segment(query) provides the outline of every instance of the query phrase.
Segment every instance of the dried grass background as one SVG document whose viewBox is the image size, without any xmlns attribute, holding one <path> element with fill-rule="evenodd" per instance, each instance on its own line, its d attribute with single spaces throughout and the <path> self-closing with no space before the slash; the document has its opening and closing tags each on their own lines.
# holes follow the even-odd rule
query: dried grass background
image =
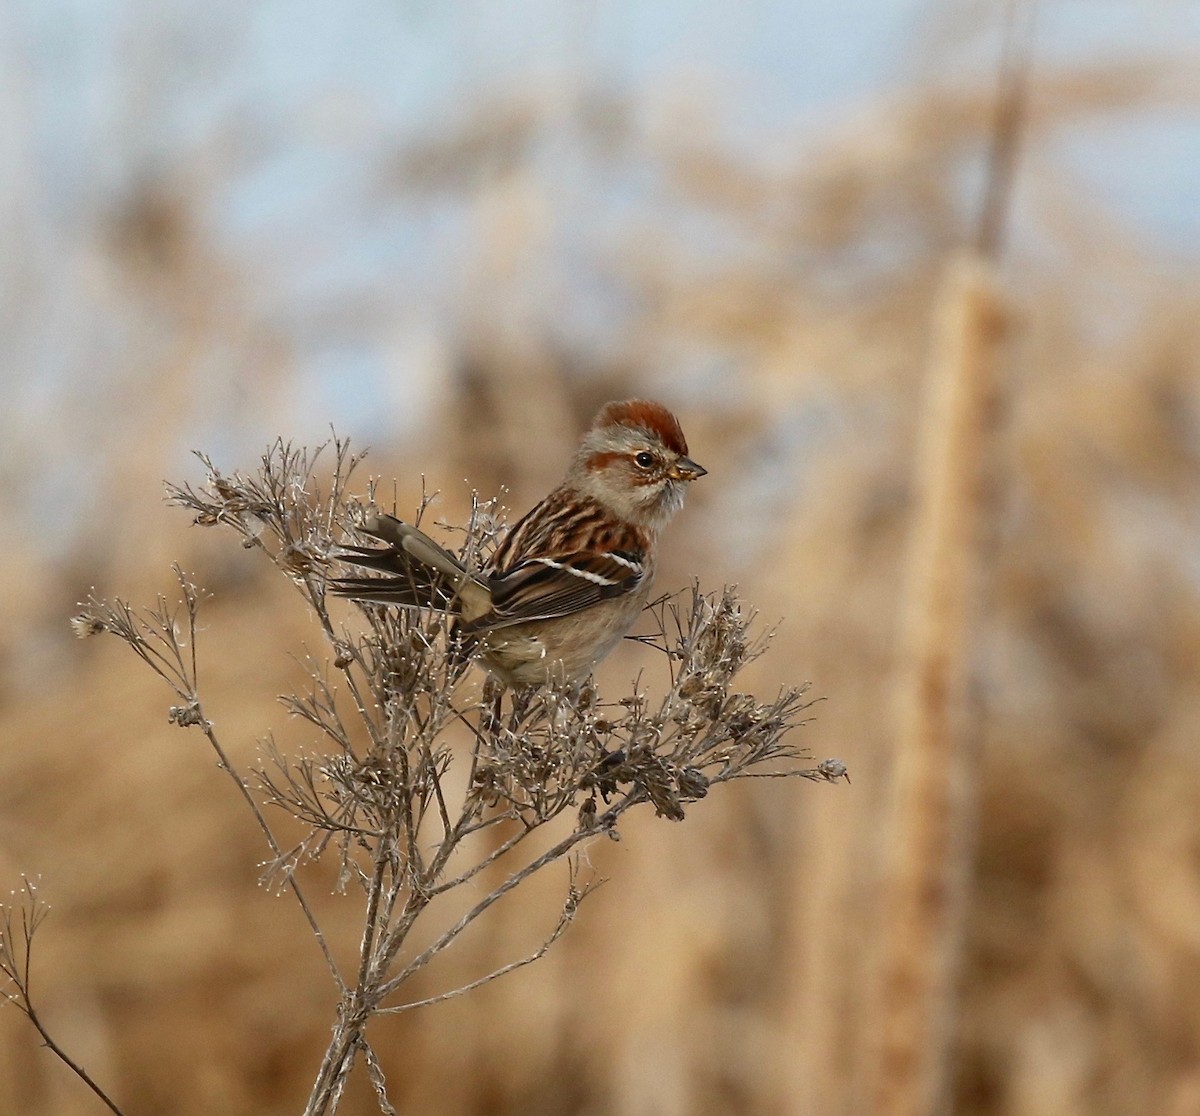
<svg viewBox="0 0 1200 1116">
<path fill-rule="evenodd" d="M 325 1042 L 332 997 L 299 914 L 256 886 L 260 836 L 196 742 L 167 727 L 165 696 L 116 646 L 71 643 L 66 621 L 88 587 L 141 600 L 168 588 L 175 558 L 213 592 L 200 672 L 223 735 L 248 760 L 265 731 L 292 732 L 274 698 L 294 685 L 311 621 L 247 552 L 194 530 L 161 503 L 161 479 L 197 476 L 185 451 L 202 447 L 227 468 L 249 463 L 275 433 L 321 441 L 324 421 L 373 446 L 370 471 L 399 478 L 400 504 L 416 505 L 422 471 L 443 493 L 439 516 L 463 517 L 470 483 L 521 510 L 553 481 L 595 404 L 634 391 L 676 406 L 696 457 L 710 470 L 670 535 L 661 587 L 736 581 L 767 618 L 784 618 L 774 651 L 757 665 L 756 688 L 807 678 L 826 696 L 806 744 L 851 766 L 850 787 L 735 786 L 695 807 L 682 826 L 642 817 L 592 857 L 609 882 L 544 960 L 467 998 L 397 1021 L 383 1052 L 401 1110 L 416 1113 L 865 1113 L 882 1103 L 864 1086 L 876 1045 L 872 977 L 888 933 L 882 912 L 899 733 L 895 701 L 923 390 L 947 260 L 973 233 L 994 99 L 995 8 L 976 4 L 937 7 L 912 49 L 913 80 L 835 117 L 826 131 L 752 158 L 709 120 L 710 97 L 677 76 L 640 100 L 602 87 L 504 89 L 411 143 L 375 139 L 379 213 L 467 214 L 469 265 L 421 348 L 389 336 L 386 323 L 404 315 L 383 275 L 370 294 L 317 308 L 312 334 L 375 337 L 412 394 L 383 385 L 363 434 L 342 422 L 342 383 L 314 390 L 290 324 L 266 309 L 271 277 L 322 243 L 271 244 L 279 259 L 238 252 L 211 234 L 212 211 L 248 159 L 236 119 L 195 146 L 151 156 L 134 109 L 158 97 L 153 81 L 126 108 L 129 149 L 146 159 L 120 203 L 56 217 L 37 204 L 36 144 L 22 142 L 19 93 L 5 92 L 9 170 L 3 197 L 15 250 L 3 256 L 6 408 L 0 464 L 6 537 L 0 598 L 0 883 L 39 873 L 54 910 L 39 939 L 37 987 L 50 1028 L 132 1113 L 295 1113 Z M 1200 1110 L 1200 304 L 1196 244 L 1163 245 L 1088 190 L 1062 152 L 1070 137 L 1115 121 L 1198 112 L 1197 47 L 1179 42 L 1168 53 L 1051 57 L 1032 69 L 1009 242 L 997 275 L 1006 316 L 987 451 L 977 609 L 967 649 L 979 774 L 963 943 L 948 1043 L 953 1112 L 976 1114 L 1187 1114 Z M 588 342 L 561 322 L 586 293 L 553 260 L 591 215 L 570 210 L 541 149 L 564 136 L 599 182 L 652 177 L 654 201 L 614 221 L 599 270 L 617 307 Z M 72 1116 L 97 1110 L 14 1011 L 0 1011 L 0 1114 Z M 529 949 L 552 919 L 562 880 L 547 880 L 543 902 L 503 908 L 454 958 L 462 980 Z M 640 666 L 635 644 L 604 665 L 603 685 L 620 687 Z M 150 29 L 128 47 L 135 74 L 156 74 Z M 351 938 L 356 927 L 331 898 L 325 918 Z M 363 1089 L 342 1110 L 375 1111 Z"/>
</svg>

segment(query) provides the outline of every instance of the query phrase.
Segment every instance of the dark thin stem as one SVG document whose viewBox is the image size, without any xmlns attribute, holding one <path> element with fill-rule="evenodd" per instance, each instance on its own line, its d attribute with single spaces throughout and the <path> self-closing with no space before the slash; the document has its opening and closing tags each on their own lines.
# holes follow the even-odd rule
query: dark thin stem
<svg viewBox="0 0 1200 1116">
<path fill-rule="evenodd" d="M 448 809 L 443 792 L 440 775 L 437 770 L 436 762 L 430 758 L 430 779 L 436 799 L 443 828 L 443 833 L 450 833 L 454 827 L 450 821 Z"/>
<path fill-rule="evenodd" d="M 376 862 L 369 889 L 365 924 L 360 950 L 360 964 L 356 987 L 357 993 L 361 998 L 365 990 L 378 929 L 377 921 L 380 898 L 389 859 L 381 841 L 376 853 Z"/>
<path fill-rule="evenodd" d="M 350 1070 L 368 1020 L 378 1011 L 377 1006 L 382 997 L 381 980 L 392 958 L 403 943 L 417 918 L 428 902 L 427 898 L 417 892 L 409 892 L 399 923 L 389 932 L 374 937 L 377 943 L 366 969 L 361 969 L 357 988 L 344 1000 L 339 1012 L 339 1020 L 318 1072 L 304 1116 L 323 1116 L 331 1110 L 331 1104 Z"/>
<path fill-rule="evenodd" d="M 476 904 L 394 977 L 380 984 L 378 988 L 378 998 L 382 1001 L 458 937 L 469 925 L 489 908 L 524 881 L 547 865 L 560 859 L 580 842 L 596 837 L 596 832 L 576 830 L 511 876 Z M 615 818 L 636 801 L 636 795 L 631 794 L 607 813 Z M 390 965 L 394 952 L 385 959 Z"/>
<path fill-rule="evenodd" d="M 233 766 L 209 722 L 199 709 L 198 699 L 193 693 L 192 700 L 196 702 L 203 732 L 218 756 L 220 766 L 231 777 L 248 806 L 275 856 L 282 861 L 283 853 L 265 817 L 250 791 L 246 782 Z M 294 876 L 294 872 L 288 871 L 286 875 L 287 884 L 295 897 L 317 941 L 332 976 L 340 991 L 344 994 L 347 989 L 324 935 L 307 900 Z"/>
<path fill-rule="evenodd" d="M 990 138 L 985 189 L 974 246 L 981 256 L 995 260 L 1003 252 L 1022 129 L 1026 115 L 1037 0 L 1008 0 L 1005 16 L 1005 28 Z"/>
<path fill-rule="evenodd" d="M 86 1071 L 57 1044 L 46 1028 L 33 1005 L 32 992 L 32 965 L 33 939 L 48 910 L 38 899 L 36 885 L 26 879 L 24 883 L 25 905 L 22 910 L 20 936 L 23 942 L 23 950 L 16 949 L 14 943 L 17 937 L 10 908 L 0 908 L 0 972 L 16 987 L 16 995 L 0 990 L 0 996 L 10 1001 L 30 1022 L 41 1037 L 44 1045 L 64 1064 L 117 1116 L 123 1116 L 122 1111 Z"/>
<path fill-rule="evenodd" d="M 456 998 L 540 959 L 562 935 L 574 917 L 575 910 L 583 895 L 573 895 L 567 908 L 563 911 L 555 928 L 543 943 L 529 955 L 504 965 L 477 979 L 457 988 L 419 1001 L 415 1001 L 389 1008 L 378 1009 L 378 1015 L 397 1014 L 447 1001 Z"/>
<path fill-rule="evenodd" d="M 430 896 L 436 896 L 464 884 L 501 858 L 524 840 L 534 829 L 539 828 L 542 822 L 536 822 L 528 826 L 524 826 L 516 833 L 491 850 L 488 854 L 459 875 L 431 887 L 429 891 Z"/>
<path fill-rule="evenodd" d="M 90 1090 L 117 1116 L 124 1116 L 123 1112 L 91 1077 L 84 1068 L 77 1063 L 53 1040 L 30 1003 L 27 995 L 23 989 L 21 1009 L 42 1038 L 44 1045 L 53 1053 L 77 1076 L 87 1085 Z"/>
</svg>

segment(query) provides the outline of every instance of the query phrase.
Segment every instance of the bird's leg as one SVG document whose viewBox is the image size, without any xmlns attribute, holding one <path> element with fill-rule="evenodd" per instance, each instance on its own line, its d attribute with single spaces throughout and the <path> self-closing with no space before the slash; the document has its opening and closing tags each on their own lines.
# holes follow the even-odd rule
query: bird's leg
<svg viewBox="0 0 1200 1116">
<path fill-rule="evenodd" d="M 481 704 L 481 720 L 485 738 L 494 738 L 500 727 L 502 710 L 502 703 L 505 687 L 503 683 L 488 674 L 484 683 Z"/>
<path fill-rule="evenodd" d="M 513 690 L 511 694 L 510 729 L 514 734 L 518 732 L 521 724 L 530 712 L 534 698 L 539 693 L 535 687 L 527 687 Z"/>
</svg>

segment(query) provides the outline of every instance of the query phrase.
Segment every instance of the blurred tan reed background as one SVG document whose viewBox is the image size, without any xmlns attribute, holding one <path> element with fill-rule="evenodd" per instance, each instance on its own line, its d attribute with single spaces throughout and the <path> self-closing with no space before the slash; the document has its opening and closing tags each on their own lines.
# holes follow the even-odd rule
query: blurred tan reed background
<svg viewBox="0 0 1200 1116">
<path fill-rule="evenodd" d="M 87 588 L 151 602 L 177 558 L 214 592 L 201 648 L 201 684 L 226 740 L 247 763 L 265 731 L 303 742 L 276 705 L 312 632 L 298 600 L 230 539 L 191 529 L 161 502 L 161 480 L 196 477 L 188 449 L 246 468 L 273 435 L 320 442 L 328 425 L 373 448 L 370 471 L 397 479 L 400 507 L 414 505 L 423 471 L 453 522 L 473 485 L 522 511 L 553 480 L 594 405 L 633 392 L 674 404 L 707 476 L 671 534 L 661 587 L 736 582 L 780 632 L 754 686 L 807 677 L 825 697 L 806 743 L 850 764 L 852 785 L 724 787 L 679 825 L 640 816 L 591 856 L 609 881 L 546 959 L 464 999 L 401 1019 L 380 1048 L 394 1098 L 405 1113 L 850 1114 L 907 1109 L 871 1082 L 880 1039 L 873 977 L 887 948 L 890 874 L 929 867 L 896 863 L 891 809 L 900 740 L 896 696 L 925 379 L 934 350 L 938 293 L 953 252 L 975 235 L 993 120 L 1003 7 L 989 3 L 857 3 L 833 18 L 822 4 L 535 6 L 524 12 L 405 3 L 183 6 L 77 0 L 41 8 L 8 0 L 0 9 L 3 403 L 0 634 L 0 883 L 39 874 L 54 911 L 39 937 L 35 989 L 50 1028 L 133 1115 L 298 1112 L 327 1034 L 333 994 L 298 912 L 255 886 L 261 841 L 199 740 L 166 726 L 167 693 L 115 642 L 72 643 L 65 622 Z M 1193 4 L 1046 3 L 1040 8 L 1006 242 L 994 282 L 1004 319 L 975 513 L 983 520 L 969 637 L 957 657 L 971 686 L 967 746 L 978 761 L 977 812 L 948 837 L 970 878 L 943 1051 L 950 1112 L 1042 1115 L 1200 1112 L 1200 222 L 1200 29 Z M 99 1111 L 14 1010 L 0 1010 L 0 1113 L 25 1116 Z M 549 879 L 538 904 L 500 908 L 429 981 L 429 992 L 519 955 L 551 925 L 562 880 Z M 640 664 L 633 646 L 603 668 L 606 687 L 621 687 Z M 328 898 L 326 919 L 351 940 L 354 904 Z M 342 1111 L 376 1111 L 361 1087 Z"/>
</svg>

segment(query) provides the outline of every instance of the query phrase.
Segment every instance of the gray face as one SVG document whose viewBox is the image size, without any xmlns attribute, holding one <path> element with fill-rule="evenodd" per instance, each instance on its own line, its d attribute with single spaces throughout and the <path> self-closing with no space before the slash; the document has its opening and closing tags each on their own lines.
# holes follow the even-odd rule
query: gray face
<svg viewBox="0 0 1200 1116">
<path fill-rule="evenodd" d="M 572 477 L 584 490 L 624 519 L 641 522 L 650 527 L 660 528 L 682 507 L 687 482 L 705 472 L 684 455 L 667 447 L 657 435 L 640 427 L 624 425 L 593 430 L 588 433 L 572 468 Z"/>
</svg>

